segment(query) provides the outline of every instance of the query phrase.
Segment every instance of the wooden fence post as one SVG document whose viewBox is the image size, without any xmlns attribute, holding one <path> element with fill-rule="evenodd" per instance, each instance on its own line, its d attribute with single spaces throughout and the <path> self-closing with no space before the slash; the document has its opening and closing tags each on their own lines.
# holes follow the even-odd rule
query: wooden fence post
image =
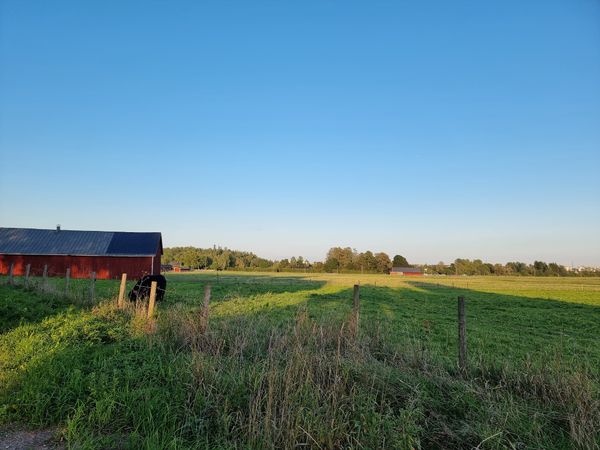
<svg viewBox="0 0 600 450">
<path fill-rule="evenodd" d="M 69 292 L 70 279 L 70 275 L 71 269 L 69 268 L 66 269 L 65 284 L 65 296 L 67 296 Z"/>
<path fill-rule="evenodd" d="M 47 287 L 48 267 L 48 266 L 46 263 L 44 266 L 43 273 L 42 290 L 46 291 Z"/>
<path fill-rule="evenodd" d="M 152 280 L 151 285 L 150 297 L 149 301 L 148 312 L 147 317 L 150 318 L 153 316 L 155 307 L 156 292 L 157 288 L 157 282 Z"/>
<path fill-rule="evenodd" d="M 466 330 L 466 323 L 465 304 L 465 300 L 463 296 L 458 296 L 458 324 L 459 346 L 458 351 L 459 361 L 459 369 L 463 372 L 465 372 L 467 367 L 467 353 Z"/>
<path fill-rule="evenodd" d="M 117 304 L 118 308 L 122 308 L 124 305 L 124 296 L 126 287 L 127 275 L 128 274 L 124 273 L 122 275 L 120 287 L 119 291 L 118 302 Z"/>
<path fill-rule="evenodd" d="M 9 285 L 13 285 L 14 283 L 14 279 L 13 275 L 14 271 L 14 263 L 11 263 L 9 267 L 8 277 L 8 281 Z"/>
<path fill-rule="evenodd" d="M 352 333 L 355 337 L 358 333 L 359 323 L 360 299 L 360 285 L 355 284 L 353 288 L 353 303 L 352 320 L 351 327 Z"/>
<path fill-rule="evenodd" d="M 206 284 L 204 291 L 204 297 L 203 304 L 201 309 L 200 324 L 200 333 L 206 333 L 208 326 L 209 310 L 209 306 L 211 295 L 211 288 L 210 284 Z"/>
<path fill-rule="evenodd" d="M 25 277 L 24 284 L 27 289 L 29 285 L 29 278 L 30 274 L 31 264 L 27 264 L 26 267 L 25 273 Z"/>
<path fill-rule="evenodd" d="M 91 282 L 90 283 L 90 303 L 92 303 L 94 302 L 95 292 L 96 272 L 94 270 L 92 273 L 91 271 L 90 278 Z"/>
</svg>

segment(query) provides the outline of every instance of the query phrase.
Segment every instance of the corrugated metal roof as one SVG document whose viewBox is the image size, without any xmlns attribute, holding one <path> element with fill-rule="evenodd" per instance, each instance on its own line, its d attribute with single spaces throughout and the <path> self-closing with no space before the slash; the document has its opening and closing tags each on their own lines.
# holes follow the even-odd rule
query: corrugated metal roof
<svg viewBox="0 0 600 450">
<path fill-rule="evenodd" d="M 106 251 L 108 255 L 146 254 L 148 253 L 155 255 L 161 242 L 161 233 L 147 233 L 125 232 L 114 232 L 112 239 Z"/>
<path fill-rule="evenodd" d="M 68 255 L 111 256 L 151 256 L 156 254 L 159 248 L 162 253 L 161 233 L 108 232 L 100 231 L 87 231 L 14 228 L 0 228 L 0 254 Z"/>
</svg>

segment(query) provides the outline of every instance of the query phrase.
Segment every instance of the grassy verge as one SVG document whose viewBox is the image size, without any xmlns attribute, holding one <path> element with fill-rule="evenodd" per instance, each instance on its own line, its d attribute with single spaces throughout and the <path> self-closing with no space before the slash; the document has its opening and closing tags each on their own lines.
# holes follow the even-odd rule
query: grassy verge
<svg viewBox="0 0 600 450">
<path fill-rule="evenodd" d="M 517 352 L 509 358 L 473 358 L 466 377 L 457 372 L 453 360 L 440 351 L 440 343 L 427 328 L 405 328 L 399 339 L 399 322 L 377 320 L 367 304 L 358 337 L 349 332 L 346 307 L 338 307 L 336 289 L 311 284 L 312 290 L 301 290 L 282 284 L 281 293 L 258 284 L 248 286 L 249 292 L 218 287 L 207 333 L 200 333 L 197 309 L 186 300 L 162 304 L 157 319 L 148 321 L 137 309 L 116 310 L 111 302 L 92 307 L 71 307 L 54 298 L 0 286 L 1 304 L 25 315 L 2 322 L 5 331 L 0 336 L 0 421 L 21 422 L 32 426 L 61 425 L 70 444 L 85 448 L 290 448 L 300 446 L 312 448 L 490 448 L 595 448 L 599 447 L 600 417 L 597 374 L 588 365 L 556 353 L 542 361 Z M 372 308 L 385 300 L 385 291 Z"/>
</svg>

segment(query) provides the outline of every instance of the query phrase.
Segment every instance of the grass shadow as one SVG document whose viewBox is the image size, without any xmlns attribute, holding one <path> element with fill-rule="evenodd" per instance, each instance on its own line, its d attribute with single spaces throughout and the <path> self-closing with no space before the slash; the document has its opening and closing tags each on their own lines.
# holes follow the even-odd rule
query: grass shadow
<svg viewBox="0 0 600 450">
<path fill-rule="evenodd" d="M 201 304 L 204 293 L 204 288 L 207 284 L 211 284 L 212 300 L 217 302 L 234 298 L 250 298 L 267 294 L 277 295 L 284 294 L 295 294 L 305 291 L 312 291 L 322 288 L 327 282 L 320 280 L 313 280 L 308 277 L 295 276 L 291 277 L 269 275 L 265 274 L 249 275 L 204 273 L 193 273 L 189 274 L 167 274 L 167 288 L 165 296 L 165 304 L 181 303 L 192 306 Z"/>
<path fill-rule="evenodd" d="M 392 288 L 369 285 L 361 286 L 360 318 L 361 324 L 385 326 L 393 332 L 389 335 L 398 342 L 425 340 L 437 354 L 450 360 L 456 359 L 457 345 L 457 296 L 464 296 L 466 300 L 468 341 L 470 357 L 499 364 L 530 359 L 540 363 L 557 358 L 568 361 L 577 366 L 586 365 L 596 376 L 600 376 L 600 349 L 597 345 L 597 337 L 600 333 L 600 309 L 596 306 L 571 303 L 543 298 L 534 298 L 490 293 L 420 282 L 411 282 L 409 287 Z M 352 307 L 352 289 L 345 288 L 335 291 L 310 293 L 307 298 L 309 314 L 315 319 L 336 317 L 340 319 L 348 316 Z M 291 310 L 284 315 L 292 315 Z"/>
<path fill-rule="evenodd" d="M 21 325 L 37 323 L 42 321 L 47 318 L 61 313 L 69 309 L 79 309 L 81 306 L 74 305 L 72 301 L 63 297 L 38 292 L 18 286 L 12 286 L 0 285 L 0 334 L 4 333 Z"/>
</svg>

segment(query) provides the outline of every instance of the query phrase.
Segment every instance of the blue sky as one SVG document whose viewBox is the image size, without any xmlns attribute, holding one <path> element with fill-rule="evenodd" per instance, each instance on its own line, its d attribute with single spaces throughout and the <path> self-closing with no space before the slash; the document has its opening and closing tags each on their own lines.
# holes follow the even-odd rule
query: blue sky
<svg viewBox="0 0 600 450">
<path fill-rule="evenodd" d="M 600 264 L 600 3 L 594 0 L 466 2 L 308 2 L 64 2 L 0 0 L 0 226 L 82 229 L 162 231 L 165 245 L 227 246 L 274 258 L 302 255 L 312 260 L 322 259 L 329 246 L 339 245 L 404 254 L 412 262 L 434 262 L 462 257 L 499 261 L 545 259 L 566 264 Z"/>
</svg>

